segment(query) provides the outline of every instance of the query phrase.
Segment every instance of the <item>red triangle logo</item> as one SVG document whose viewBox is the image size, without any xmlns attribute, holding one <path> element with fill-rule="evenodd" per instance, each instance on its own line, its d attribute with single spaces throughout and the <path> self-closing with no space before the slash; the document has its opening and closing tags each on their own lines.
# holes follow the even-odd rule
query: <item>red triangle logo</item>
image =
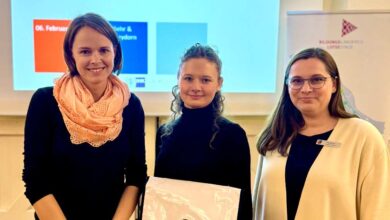
<svg viewBox="0 0 390 220">
<path fill-rule="evenodd" d="M 341 37 L 342 37 L 351 32 L 357 29 L 357 27 L 351 23 L 347 21 L 344 19 L 343 18 L 342 27 L 342 32 Z"/>
</svg>

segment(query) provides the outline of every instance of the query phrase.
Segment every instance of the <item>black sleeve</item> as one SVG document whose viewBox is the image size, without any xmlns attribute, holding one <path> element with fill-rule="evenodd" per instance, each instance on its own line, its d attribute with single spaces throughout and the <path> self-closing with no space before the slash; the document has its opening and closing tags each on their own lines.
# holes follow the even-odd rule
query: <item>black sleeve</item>
<svg viewBox="0 0 390 220">
<path fill-rule="evenodd" d="M 243 220 L 252 219 L 252 211 L 251 190 L 251 186 L 250 155 L 250 149 L 247 138 L 246 133 L 239 125 L 235 124 L 229 130 L 229 141 L 232 145 L 232 155 L 228 158 L 235 158 L 231 161 L 230 166 L 231 175 L 230 175 L 232 186 L 238 187 L 243 191 L 241 191 L 239 208 L 238 219 Z"/>
<path fill-rule="evenodd" d="M 25 194 L 31 204 L 33 204 L 40 199 L 45 196 L 52 193 L 50 172 L 50 168 L 49 164 L 50 158 L 50 152 L 52 148 L 53 139 L 52 126 L 50 121 L 54 120 L 52 114 L 50 114 L 50 109 L 55 103 L 52 92 L 52 89 L 39 89 L 34 94 L 31 99 L 26 118 L 25 127 L 24 152 L 24 163 L 23 176 L 22 176 L 26 189 Z"/>
<path fill-rule="evenodd" d="M 155 158 L 157 159 L 158 154 L 159 155 L 160 148 L 161 146 L 159 145 L 163 144 L 160 142 L 162 142 L 161 138 L 163 127 L 165 125 L 163 125 L 159 127 L 156 133 L 155 148 Z"/>
<path fill-rule="evenodd" d="M 145 118 L 143 109 L 140 101 L 137 96 L 132 93 L 129 103 L 127 107 L 129 111 L 127 112 L 125 117 L 129 117 L 131 125 L 130 133 L 128 135 L 130 142 L 130 146 L 132 149 L 131 157 L 129 159 L 128 164 L 126 170 L 126 185 L 133 185 L 143 189 L 146 179 L 146 172 L 147 170 L 145 156 Z"/>
<path fill-rule="evenodd" d="M 159 176 L 159 170 L 157 166 L 157 162 L 160 151 L 161 150 L 162 138 L 161 136 L 163 131 L 163 126 L 165 125 L 163 125 L 159 127 L 156 133 L 155 146 L 155 153 L 154 170 L 154 176 Z"/>
</svg>

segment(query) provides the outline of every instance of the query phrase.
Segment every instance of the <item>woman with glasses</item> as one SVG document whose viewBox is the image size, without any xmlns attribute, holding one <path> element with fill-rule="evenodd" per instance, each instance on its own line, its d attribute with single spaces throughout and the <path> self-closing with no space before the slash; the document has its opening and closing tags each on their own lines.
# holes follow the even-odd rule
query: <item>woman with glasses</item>
<svg viewBox="0 0 390 220">
<path fill-rule="evenodd" d="M 285 82 L 280 100 L 268 124 L 257 142 L 257 148 L 261 155 L 256 177 L 254 200 L 254 213 L 255 219 L 272 219 L 329 220 L 340 219 L 381 220 L 390 218 L 390 165 L 389 154 L 382 137 L 376 128 L 368 122 L 364 121 L 345 111 L 341 96 L 341 85 L 339 73 L 335 62 L 329 53 L 320 48 L 310 48 L 300 52 L 293 57 L 286 70 L 285 77 Z"/>
</svg>

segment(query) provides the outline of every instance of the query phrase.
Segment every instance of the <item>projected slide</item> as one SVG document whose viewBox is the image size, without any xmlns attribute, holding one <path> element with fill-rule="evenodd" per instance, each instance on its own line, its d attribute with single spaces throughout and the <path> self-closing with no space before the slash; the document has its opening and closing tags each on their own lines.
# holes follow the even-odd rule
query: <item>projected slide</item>
<svg viewBox="0 0 390 220">
<path fill-rule="evenodd" d="M 65 72 L 67 68 L 66 67 L 63 56 L 62 42 L 63 42 L 65 33 L 70 22 L 71 21 L 65 20 L 33 20 L 34 40 L 34 59 L 35 72 L 39 73 L 42 72 Z"/>
<path fill-rule="evenodd" d="M 208 44 L 217 50 L 223 62 L 222 73 L 224 80 L 223 91 L 237 93 L 271 93 L 275 91 L 276 68 L 276 59 L 278 28 L 279 1 L 272 1 L 263 3 L 256 0 L 249 0 L 239 5 L 222 1 L 210 1 L 201 0 L 193 2 L 185 2 L 177 0 L 163 1 L 130 1 L 122 0 L 104 1 L 100 0 L 88 1 L 55 1 L 39 0 L 31 2 L 20 0 L 11 0 L 13 67 L 14 90 L 34 90 L 41 87 L 54 85 L 52 81 L 68 70 L 64 61 L 62 47 L 64 36 L 72 18 L 88 12 L 95 12 L 106 18 L 117 32 L 122 48 L 124 62 L 120 76 L 129 86 L 132 91 L 155 92 L 169 92 L 176 83 L 180 58 L 186 49 L 195 43 Z"/>
</svg>

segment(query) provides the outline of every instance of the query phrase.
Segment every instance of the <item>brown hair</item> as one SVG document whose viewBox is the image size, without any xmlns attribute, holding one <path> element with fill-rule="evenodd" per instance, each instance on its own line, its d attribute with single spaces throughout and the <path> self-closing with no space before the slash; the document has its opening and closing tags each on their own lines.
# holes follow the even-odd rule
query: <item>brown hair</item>
<svg viewBox="0 0 390 220">
<path fill-rule="evenodd" d="M 118 73 L 122 67 L 122 52 L 120 43 L 116 33 L 112 27 L 104 18 L 99 15 L 92 13 L 89 13 L 79 16 L 72 20 L 72 21 L 66 32 L 63 45 L 64 54 L 64 58 L 67 65 L 70 73 L 72 76 L 79 75 L 74 58 L 73 59 L 72 49 L 75 37 L 79 30 L 84 27 L 89 27 L 93 29 L 108 38 L 112 43 L 115 50 L 114 66 L 113 71 Z"/>
<path fill-rule="evenodd" d="M 296 136 L 298 132 L 305 124 L 304 120 L 301 114 L 291 101 L 288 91 L 287 81 L 292 65 L 299 60 L 312 58 L 316 58 L 323 62 L 329 74 L 336 83 L 336 91 L 332 94 L 328 108 L 330 115 L 339 118 L 347 118 L 356 117 L 356 116 L 347 112 L 344 107 L 341 94 L 341 85 L 339 72 L 336 63 L 330 54 L 326 51 L 320 48 L 310 48 L 303 50 L 294 56 L 289 63 L 286 69 L 284 77 L 284 85 L 280 99 L 266 127 L 261 134 L 257 142 L 257 149 L 263 156 L 268 151 L 278 150 L 279 153 L 286 156 L 288 147 Z"/>
<path fill-rule="evenodd" d="M 200 58 L 204 58 L 211 62 L 215 64 L 217 69 L 218 75 L 219 80 L 221 76 L 222 63 L 218 55 L 212 47 L 206 46 L 197 43 L 191 47 L 186 51 L 182 57 L 177 76 L 179 79 L 180 73 L 180 69 L 183 64 L 187 61 L 191 59 Z M 172 94 L 174 98 L 171 103 L 171 107 L 172 115 L 168 122 L 164 125 L 163 130 L 162 136 L 166 136 L 171 134 L 173 130 L 175 124 L 175 120 L 181 115 L 184 104 L 180 97 L 178 85 L 175 85 L 172 90 Z M 217 91 L 211 103 L 213 111 L 214 119 L 213 128 L 214 132 L 209 144 L 211 146 L 214 139 L 219 130 L 217 122 L 223 112 L 224 106 L 224 98 L 221 93 L 221 91 Z"/>
</svg>

